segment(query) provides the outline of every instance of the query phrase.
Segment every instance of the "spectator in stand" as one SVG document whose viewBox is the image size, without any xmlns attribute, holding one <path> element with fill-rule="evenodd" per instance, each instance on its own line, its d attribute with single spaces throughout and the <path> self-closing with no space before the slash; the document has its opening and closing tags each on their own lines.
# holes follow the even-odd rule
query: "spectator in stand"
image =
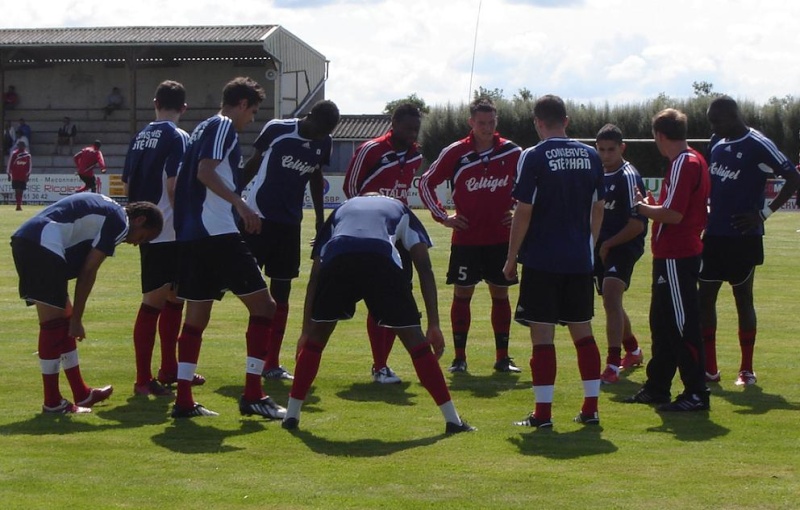
<svg viewBox="0 0 800 510">
<path fill-rule="evenodd" d="M 30 126 L 25 122 L 24 118 L 20 118 L 16 130 L 16 140 L 24 138 L 27 146 L 30 151 L 32 136 L 32 132 Z"/>
<path fill-rule="evenodd" d="M 19 102 L 19 97 L 16 91 L 15 86 L 9 84 L 8 89 L 4 94 L 3 99 L 4 109 L 11 110 L 15 109 Z"/>
<path fill-rule="evenodd" d="M 16 144 L 16 129 L 12 126 L 10 121 L 6 121 L 3 132 L 3 155 L 11 153 Z"/>
<path fill-rule="evenodd" d="M 7 170 L 8 177 L 15 192 L 16 210 L 21 212 L 22 197 L 27 185 L 32 168 L 31 154 L 28 152 L 26 144 L 24 140 L 17 141 L 17 147 L 12 153 L 9 159 Z"/>
<path fill-rule="evenodd" d="M 53 151 L 53 154 L 60 154 L 60 146 L 68 146 L 69 150 L 68 154 L 73 154 L 75 138 L 77 134 L 77 126 L 71 121 L 70 117 L 65 116 L 63 120 L 63 125 L 58 130 L 56 144 Z"/>
<path fill-rule="evenodd" d="M 103 108 L 104 114 L 104 120 L 116 110 L 122 108 L 124 100 L 121 91 L 118 87 L 113 87 L 110 93 L 107 97 L 107 105 Z"/>
<path fill-rule="evenodd" d="M 84 148 L 76 154 L 73 158 L 79 178 L 84 182 L 84 186 L 76 190 L 76 192 L 82 192 L 87 191 L 96 192 L 96 180 L 94 172 L 94 168 L 99 168 L 102 173 L 106 173 L 106 167 L 103 155 L 100 150 L 101 144 L 100 140 L 95 140 L 93 144 Z"/>
</svg>

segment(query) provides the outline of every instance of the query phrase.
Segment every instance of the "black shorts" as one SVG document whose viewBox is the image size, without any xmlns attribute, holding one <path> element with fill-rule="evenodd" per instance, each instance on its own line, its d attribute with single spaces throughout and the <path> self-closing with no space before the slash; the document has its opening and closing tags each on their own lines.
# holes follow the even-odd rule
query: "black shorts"
<svg viewBox="0 0 800 510">
<path fill-rule="evenodd" d="M 721 236 L 705 235 L 703 241 L 702 264 L 699 279 L 708 282 L 728 282 L 734 286 L 742 283 L 748 279 L 757 265 L 762 265 L 764 260 L 763 241 L 762 236 Z"/>
<path fill-rule="evenodd" d="M 181 299 L 192 301 L 202 301 L 221 300 L 225 292 L 229 290 L 239 297 L 266 289 L 266 284 L 251 252 L 239 234 L 235 233 L 215 236 L 180 244 L 181 260 L 178 277 L 177 294 Z"/>
<path fill-rule="evenodd" d="M 523 266 L 518 303 L 515 313 L 514 319 L 525 326 L 531 323 L 556 324 L 583 323 L 588 322 L 592 319 L 594 302 L 593 281 L 592 274 L 571 274 L 551 273 L 534 270 Z"/>
<path fill-rule="evenodd" d="M 139 245 L 141 264 L 141 281 L 142 293 L 147 293 L 158 289 L 169 283 L 173 288 L 177 282 L 180 256 L 179 245 L 177 242 L 165 242 L 161 243 L 147 243 Z"/>
<path fill-rule="evenodd" d="M 94 174 L 90 175 L 79 175 L 80 180 L 86 185 L 86 187 L 94 191 L 96 190 L 96 179 L 94 175 Z"/>
<path fill-rule="evenodd" d="M 612 247 L 608 252 L 605 265 L 600 257 L 597 249 L 595 250 L 594 261 L 594 280 L 598 295 L 602 295 L 602 289 L 604 278 L 613 278 L 623 281 L 626 291 L 630 285 L 633 269 L 643 252 L 637 249 L 632 249 L 625 245 Z"/>
<path fill-rule="evenodd" d="M 446 283 L 461 286 L 473 286 L 483 280 L 494 285 L 505 287 L 517 284 L 518 280 L 505 280 L 502 270 L 506 260 L 508 249 L 508 243 L 492 245 L 452 245 Z"/>
<path fill-rule="evenodd" d="M 403 270 L 392 261 L 384 256 L 372 253 L 352 253 L 337 256 L 320 269 L 310 318 L 316 322 L 331 322 L 353 318 L 356 303 L 363 299 L 370 313 L 379 324 L 389 327 L 411 327 L 420 325 L 420 313 L 414 298 L 409 280 Z"/>
<path fill-rule="evenodd" d="M 11 243 L 13 257 L 16 269 L 19 276 L 19 295 L 30 306 L 37 302 L 46 304 L 61 309 L 65 309 L 68 301 L 68 274 L 66 262 L 59 256 L 35 243 L 23 238 L 12 238 Z"/>
<path fill-rule="evenodd" d="M 23 190 L 23 191 L 27 189 L 27 181 L 17 180 L 12 180 L 11 185 L 13 190 Z"/>
<path fill-rule="evenodd" d="M 255 234 L 241 233 L 244 239 L 257 261 L 259 267 L 263 269 L 266 276 L 279 280 L 290 280 L 298 277 L 300 264 L 301 225 L 278 223 L 262 220 L 261 233 Z"/>
</svg>

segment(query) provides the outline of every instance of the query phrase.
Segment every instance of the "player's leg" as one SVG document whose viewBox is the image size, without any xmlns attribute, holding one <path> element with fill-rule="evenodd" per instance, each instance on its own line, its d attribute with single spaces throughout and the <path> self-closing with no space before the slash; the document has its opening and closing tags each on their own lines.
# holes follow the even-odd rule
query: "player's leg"
<svg viewBox="0 0 800 510">
<path fill-rule="evenodd" d="M 322 354 L 336 326 L 338 321 L 334 320 L 321 322 L 316 322 L 312 320 L 306 332 L 306 339 L 298 356 L 295 371 L 295 375 L 289 395 L 289 398 L 282 425 L 285 429 L 295 429 L 298 425 L 302 406 L 310 388 L 318 372 Z"/>
<path fill-rule="evenodd" d="M 454 359 L 448 370 L 453 373 L 467 371 L 467 361 L 466 348 L 469 332 L 471 325 L 471 300 L 474 294 L 475 286 L 466 286 L 454 285 L 453 300 L 451 304 L 450 314 L 454 346 Z"/>
<path fill-rule="evenodd" d="M 706 381 L 711 382 L 719 382 L 720 378 L 720 373 L 718 369 L 716 351 L 716 338 L 717 322 L 716 303 L 722 282 L 720 281 L 709 281 L 701 279 L 698 286 L 698 297 L 700 305 L 700 314 L 701 332 L 703 340 L 705 359 L 705 364 L 704 369 Z"/>
<path fill-rule="evenodd" d="M 755 268 L 753 269 L 745 280 L 732 286 L 733 294 L 738 316 L 738 334 L 741 353 L 741 359 L 739 373 L 735 384 L 740 386 L 745 385 L 751 385 L 756 383 L 756 377 L 753 367 L 753 358 L 757 327 L 757 318 L 754 304 L 753 287 Z"/>
<path fill-rule="evenodd" d="M 136 376 L 134 393 L 144 395 L 168 395 L 170 391 L 162 391 L 161 385 L 154 380 L 151 367 L 152 357 L 155 344 L 155 339 L 159 318 L 166 301 L 170 286 L 166 284 L 156 289 L 143 293 L 141 302 L 133 328 L 133 341 L 135 358 Z"/>
<path fill-rule="evenodd" d="M 280 353 L 285 335 L 285 331 L 289 312 L 289 302 L 292 284 L 292 279 L 280 279 L 272 278 L 270 281 L 270 293 L 277 304 L 273 319 L 271 332 L 268 346 L 264 372 L 263 377 L 273 379 L 292 379 L 292 375 L 280 365 Z"/>
<path fill-rule="evenodd" d="M 601 364 L 600 353 L 593 334 L 591 323 L 594 305 L 594 297 L 593 278 L 591 274 L 564 275 L 563 290 L 561 294 L 561 302 L 559 322 L 567 323 L 570 334 L 576 349 L 578 366 L 584 392 L 584 399 L 580 412 L 576 417 L 574 421 L 585 424 L 599 424 L 598 404 L 601 370 Z"/>
<path fill-rule="evenodd" d="M 518 284 L 518 279 L 507 280 L 502 272 L 508 250 L 508 243 L 486 246 L 480 248 L 481 271 L 488 286 L 492 301 L 491 320 L 495 343 L 495 353 L 496 357 L 494 367 L 495 371 L 517 373 L 522 372 L 514 363 L 508 352 L 511 320 L 511 308 L 509 300 L 509 287 Z"/>
<path fill-rule="evenodd" d="M 65 316 L 65 309 L 42 303 L 36 303 L 39 324 L 38 349 L 39 360 L 42 376 L 44 394 L 43 409 L 46 412 L 64 407 L 64 400 L 59 388 L 59 377 L 61 361 L 61 345 L 66 339 L 69 324 Z"/>
<path fill-rule="evenodd" d="M 602 294 L 603 304 L 606 315 L 606 331 L 608 346 L 606 361 L 606 367 L 602 375 L 602 382 L 607 384 L 618 382 L 622 361 L 622 344 L 625 328 L 625 320 L 626 316 L 623 306 L 623 296 L 625 289 L 625 283 L 619 279 L 604 276 L 602 286 Z"/>
<path fill-rule="evenodd" d="M 183 327 L 178 339 L 178 357 L 177 390 L 175 405 L 173 409 L 173 416 L 184 414 L 198 408 L 199 404 L 195 402 L 192 391 L 192 380 L 197 368 L 203 333 L 209 322 L 213 303 L 213 299 L 198 301 L 187 300 L 185 307 L 186 312 Z"/>
</svg>

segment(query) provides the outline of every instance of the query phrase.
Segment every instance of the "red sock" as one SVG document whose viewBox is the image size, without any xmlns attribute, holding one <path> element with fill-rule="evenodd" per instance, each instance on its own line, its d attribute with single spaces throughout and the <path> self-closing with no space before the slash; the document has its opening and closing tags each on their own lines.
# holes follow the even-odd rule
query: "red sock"
<svg viewBox="0 0 800 510">
<path fill-rule="evenodd" d="M 188 363 L 196 365 L 198 361 L 200 349 L 202 342 L 202 336 L 203 330 L 192 326 L 188 324 L 184 324 L 183 329 L 178 339 L 178 359 L 179 363 Z M 179 407 L 188 408 L 195 406 L 192 391 L 192 383 L 191 378 L 189 380 L 181 379 L 177 379 L 177 392 L 175 404 Z"/>
<path fill-rule="evenodd" d="M 288 303 L 284 303 L 278 302 L 275 313 L 271 322 L 271 332 L 267 349 L 267 353 L 265 367 L 267 369 L 277 368 L 280 364 L 280 352 L 285 333 L 289 310 Z"/>
<path fill-rule="evenodd" d="M 183 302 L 178 303 L 167 301 L 161 313 L 158 323 L 158 331 L 160 340 L 161 362 L 161 372 L 165 374 L 177 374 L 177 343 L 182 319 L 183 307 Z"/>
<path fill-rule="evenodd" d="M 451 397 L 444 378 L 443 374 L 429 342 L 426 342 L 413 348 L 409 352 L 416 372 L 421 383 L 433 398 L 438 407 L 439 406 L 451 400 Z"/>
<path fill-rule="evenodd" d="M 716 355 L 716 328 L 710 328 L 703 328 L 702 335 L 704 344 L 705 360 L 705 372 L 713 375 L 717 373 L 718 369 Z"/>
<path fill-rule="evenodd" d="M 741 358 L 740 371 L 746 371 L 753 372 L 753 362 L 754 346 L 756 339 L 756 330 L 748 331 L 740 331 L 738 333 L 741 352 Z"/>
<path fill-rule="evenodd" d="M 90 389 L 82 377 L 79 364 L 76 363 L 73 367 L 66 367 L 62 358 L 62 367 L 72 391 L 74 399 L 78 402 L 83 400 L 89 396 Z M 75 339 L 67 334 L 61 345 L 62 356 L 66 354 L 73 353 L 77 356 L 77 343 Z M 63 327 L 64 332 L 68 331 L 68 324 Z"/>
<path fill-rule="evenodd" d="M 367 322 L 367 330 L 373 358 L 373 367 L 376 371 L 386 366 L 388 355 L 385 351 L 386 342 L 384 337 L 386 328 L 382 327 L 377 323 L 372 315 L 368 313 Z"/>
<path fill-rule="evenodd" d="M 623 346 L 626 352 L 630 353 L 636 351 L 639 347 L 638 341 L 634 334 L 629 337 L 623 339 Z"/>
<path fill-rule="evenodd" d="M 577 354 L 579 370 L 582 382 L 597 381 L 597 386 L 599 391 L 599 381 L 601 373 L 601 360 L 599 350 L 593 336 L 587 336 L 575 342 Z M 591 396 L 585 396 L 581 412 L 588 415 L 594 414 L 598 408 L 598 396 L 593 395 Z"/>
<path fill-rule="evenodd" d="M 16 204 L 17 207 L 21 207 L 22 203 L 23 191 L 21 190 L 15 190 L 15 194 Z"/>
<path fill-rule="evenodd" d="M 534 345 L 530 365 L 532 373 L 532 379 L 534 390 L 536 386 L 554 386 L 557 371 L 555 346 L 551 344 L 545 344 L 543 345 Z M 552 401 L 548 402 L 544 402 L 536 401 L 535 406 L 534 413 L 537 418 L 541 420 L 549 420 L 552 415 Z"/>
<path fill-rule="evenodd" d="M 466 347 L 468 335 L 471 325 L 471 298 L 454 297 L 451 306 L 450 312 L 452 329 L 454 340 L 455 358 L 466 360 Z"/>
<path fill-rule="evenodd" d="M 508 348 L 511 319 L 511 309 L 509 299 L 496 299 L 492 298 L 491 319 L 492 327 L 495 339 L 496 356 L 496 360 L 504 359 L 508 357 Z"/>
<path fill-rule="evenodd" d="M 136 371 L 136 385 L 142 385 L 147 384 L 152 378 L 151 364 L 157 326 L 160 313 L 160 309 L 142 303 L 138 312 L 133 331 L 133 339 L 135 355 Z"/>
<path fill-rule="evenodd" d="M 247 357 L 260 360 L 264 360 L 267 354 L 267 347 L 270 337 L 271 332 L 272 320 L 266 317 L 250 316 L 246 336 L 246 343 Z M 244 396 L 244 400 L 253 401 L 259 400 L 265 396 L 261 383 L 261 373 L 247 373 L 246 374 Z"/>
<path fill-rule="evenodd" d="M 38 343 L 38 352 L 40 360 L 45 360 L 53 362 L 60 360 L 61 350 L 60 345 L 68 328 L 68 321 L 63 318 L 48 321 L 40 324 Z M 60 404 L 63 397 L 59 388 L 59 372 L 52 374 L 42 374 L 44 397 L 44 405 L 50 407 L 54 407 Z"/>
<path fill-rule="evenodd" d="M 295 368 L 294 379 L 290 393 L 290 397 L 300 400 L 305 400 L 308 392 L 318 372 L 323 351 L 325 346 L 310 340 L 305 343 L 298 357 L 297 363 Z"/>
<path fill-rule="evenodd" d="M 609 365 L 613 365 L 619 367 L 621 364 L 621 354 L 622 348 L 618 347 L 609 347 L 607 357 L 605 362 Z"/>
<path fill-rule="evenodd" d="M 396 333 L 394 329 L 390 328 L 384 328 L 383 344 L 384 343 L 383 349 L 384 355 L 384 364 L 388 367 L 388 358 L 393 348 L 394 343 L 396 338 Z"/>
</svg>

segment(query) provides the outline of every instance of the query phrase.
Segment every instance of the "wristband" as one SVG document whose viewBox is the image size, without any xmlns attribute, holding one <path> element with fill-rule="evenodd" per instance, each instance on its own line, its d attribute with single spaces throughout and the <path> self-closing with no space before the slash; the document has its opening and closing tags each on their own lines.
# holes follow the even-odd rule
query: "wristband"
<svg viewBox="0 0 800 510">
<path fill-rule="evenodd" d="M 762 221 L 766 221 L 766 220 L 773 212 L 769 206 L 767 204 L 759 213 L 760 218 L 761 217 Z"/>
</svg>

